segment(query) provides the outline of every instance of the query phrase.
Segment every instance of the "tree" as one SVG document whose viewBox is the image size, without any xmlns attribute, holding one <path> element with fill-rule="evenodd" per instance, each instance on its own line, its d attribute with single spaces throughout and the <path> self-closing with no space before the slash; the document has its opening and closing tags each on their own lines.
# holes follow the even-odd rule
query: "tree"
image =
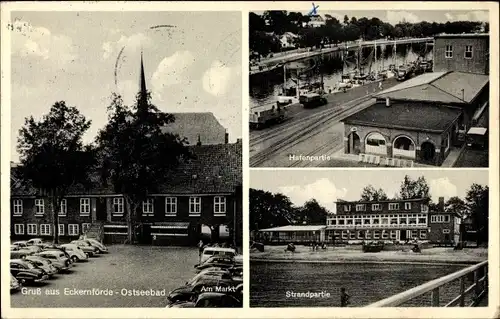
<svg viewBox="0 0 500 319">
<path fill-rule="evenodd" d="M 346 15 L 344 15 L 343 22 L 345 25 L 349 24 L 349 17 Z"/>
<path fill-rule="evenodd" d="M 488 242 L 488 236 L 489 204 L 489 187 L 473 183 L 467 193 L 466 196 L 466 202 L 469 208 L 475 229 L 477 230 L 477 241 L 478 245 L 482 242 Z"/>
<path fill-rule="evenodd" d="M 59 241 L 59 226 L 58 216 L 62 200 L 70 190 L 77 186 L 85 188 L 91 187 L 90 175 L 94 165 L 95 155 L 94 150 L 91 146 L 83 144 L 82 137 L 89 128 L 91 123 L 74 107 L 67 106 L 65 101 L 59 101 L 52 106 L 48 114 L 44 115 L 41 121 L 36 121 L 32 116 L 25 119 L 25 124 L 20 130 L 17 148 L 20 154 L 20 165 L 18 173 L 23 180 L 28 182 L 37 189 L 39 194 L 49 199 L 50 214 L 52 221 L 53 239 L 56 245 Z"/>
<path fill-rule="evenodd" d="M 465 217 L 469 212 L 468 206 L 466 204 L 462 199 L 456 196 L 455 196 L 448 199 L 445 204 L 445 212 L 450 213 L 456 213 L 463 217 Z"/>
<path fill-rule="evenodd" d="M 400 186 L 400 192 L 399 194 L 401 199 L 411 199 L 430 198 L 429 190 L 430 190 L 425 177 L 421 176 L 416 180 L 411 179 L 407 174 Z"/>
<path fill-rule="evenodd" d="M 130 243 L 133 238 L 132 231 L 137 224 L 137 211 L 143 201 L 147 199 L 149 194 L 157 192 L 159 187 L 165 183 L 168 177 L 178 166 L 181 161 L 192 158 L 185 141 L 177 135 L 165 132 L 163 128 L 175 120 L 173 115 L 161 112 L 150 102 L 150 94 L 146 92 L 144 80 L 141 91 L 137 96 L 135 104 L 131 107 L 124 104 L 122 99 L 119 95 L 113 94 L 111 103 L 108 108 L 109 116 L 109 122 L 98 134 L 97 141 L 103 168 L 103 183 L 112 185 L 116 194 L 123 194 L 127 210 L 128 238 Z"/>
<path fill-rule="evenodd" d="M 297 209 L 298 218 L 300 222 L 304 224 L 315 225 L 326 225 L 326 220 L 329 212 L 326 208 L 322 206 L 314 199 L 311 199 L 305 202 L 303 206 Z"/>
<path fill-rule="evenodd" d="M 296 212 L 290 199 L 286 196 L 280 193 L 275 194 L 265 191 L 251 188 L 249 194 L 249 212 L 250 226 L 251 230 L 255 230 L 292 224 L 296 218 Z"/>
<path fill-rule="evenodd" d="M 388 198 L 386 194 L 383 189 L 379 188 L 377 191 L 371 184 L 363 188 L 361 196 L 361 200 L 364 201 L 377 201 L 388 200 Z"/>
</svg>

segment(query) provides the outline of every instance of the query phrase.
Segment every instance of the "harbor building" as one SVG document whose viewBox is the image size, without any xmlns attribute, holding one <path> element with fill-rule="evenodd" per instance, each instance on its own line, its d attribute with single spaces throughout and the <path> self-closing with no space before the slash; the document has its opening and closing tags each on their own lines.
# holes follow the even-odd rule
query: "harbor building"
<svg viewBox="0 0 500 319">
<path fill-rule="evenodd" d="M 316 242 L 325 242 L 325 235 L 326 225 L 287 225 L 285 226 L 268 228 L 259 230 L 259 239 L 266 243 L 275 244 L 287 244 L 292 242 L 298 244 Z"/>
</svg>

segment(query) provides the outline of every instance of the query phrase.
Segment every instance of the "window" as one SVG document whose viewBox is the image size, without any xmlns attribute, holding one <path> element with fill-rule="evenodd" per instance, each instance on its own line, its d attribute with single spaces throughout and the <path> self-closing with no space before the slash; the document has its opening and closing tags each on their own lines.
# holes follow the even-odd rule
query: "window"
<svg viewBox="0 0 500 319">
<path fill-rule="evenodd" d="M 420 230 L 420 239 L 426 239 L 427 233 L 427 231 L 425 230 Z"/>
<path fill-rule="evenodd" d="M 124 199 L 120 197 L 116 197 L 118 198 L 113 198 L 113 215 L 116 216 L 123 216 L 124 212 Z"/>
<path fill-rule="evenodd" d="M 445 215 L 443 216 L 444 220 L 445 223 L 449 223 L 450 221 L 450 216 L 449 215 Z"/>
<path fill-rule="evenodd" d="M 408 220 L 408 224 L 412 225 L 416 225 L 417 223 L 417 219 L 414 217 L 410 217 Z"/>
<path fill-rule="evenodd" d="M 391 225 L 397 225 L 398 223 L 398 219 L 396 218 L 391 218 L 390 223 L 391 221 Z"/>
<path fill-rule="evenodd" d="M 20 199 L 15 199 L 13 202 L 13 214 L 16 215 L 22 215 L 23 211 L 23 201 Z"/>
<path fill-rule="evenodd" d="M 149 198 L 145 200 L 147 201 L 143 201 L 142 206 L 143 216 L 154 216 L 154 199 L 150 198 Z"/>
<path fill-rule="evenodd" d="M 350 239 L 356 239 L 357 234 L 354 232 L 350 232 L 350 237 L 349 235 Z"/>
<path fill-rule="evenodd" d="M 406 202 L 405 205 L 405 210 L 411 210 L 412 203 Z"/>
<path fill-rule="evenodd" d="M 90 198 L 81 198 L 80 201 L 80 216 L 89 216 L 90 214 Z"/>
<path fill-rule="evenodd" d="M 346 218 L 346 224 L 349 225 L 353 225 L 353 219 L 352 218 L 348 218 L 347 220 Z"/>
<path fill-rule="evenodd" d="M 49 224 L 41 224 L 40 227 L 40 235 L 50 235 L 51 233 L 51 225 Z"/>
<path fill-rule="evenodd" d="M 345 224 L 345 220 L 343 219 L 339 219 L 338 221 L 338 225 L 344 225 Z"/>
<path fill-rule="evenodd" d="M 453 49 L 452 45 L 446 45 L 445 50 L 445 58 L 452 58 L 453 56 Z"/>
<path fill-rule="evenodd" d="M 342 232 L 342 236 L 341 234 L 342 238 L 343 239 L 347 239 L 347 232 L 343 231 Z"/>
<path fill-rule="evenodd" d="M 431 223 L 448 223 L 450 220 L 450 216 L 448 215 L 434 215 L 432 216 L 431 217 Z"/>
<path fill-rule="evenodd" d="M 418 220 L 418 224 L 427 224 L 427 219 L 424 217 L 419 217 Z"/>
<path fill-rule="evenodd" d="M 357 204 L 356 207 L 356 211 L 365 211 L 365 204 Z"/>
<path fill-rule="evenodd" d="M 371 234 L 369 230 L 368 229 L 365 233 L 365 239 L 370 239 L 371 238 Z"/>
<path fill-rule="evenodd" d="M 412 230 L 411 233 L 411 237 L 412 239 L 416 239 L 418 236 L 418 230 Z"/>
<path fill-rule="evenodd" d="M 69 224 L 68 227 L 68 235 L 72 236 L 76 236 L 79 235 L 79 225 L 77 224 Z"/>
<path fill-rule="evenodd" d="M 356 226 L 357 225 L 361 225 L 362 223 L 362 222 L 361 218 L 356 218 L 354 222 Z"/>
<path fill-rule="evenodd" d="M 449 234 L 450 232 L 450 230 L 448 229 L 444 229 L 442 230 L 443 234 Z"/>
<path fill-rule="evenodd" d="M 66 216 L 67 212 L 67 201 L 66 199 L 62 199 L 60 205 L 59 216 Z"/>
<path fill-rule="evenodd" d="M 27 234 L 30 235 L 37 235 L 37 225 L 35 224 L 28 224 L 27 227 Z"/>
<path fill-rule="evenodd" d="M 60 235 L 64 235 L 65 233 L 64 234 L 65 229 L 65 225 L 63 224 L 59 224 L 58 227 L 59 228 L 58 233 Z"/>
<path fill-rule="evenodd" d="M 222 196 L 217 196 L 215 197 L 214 198 L 214 216 L 225 216 L 226 214 L 226 198 Z"/>
<path fill-rule="evenodd" d="M 369 219 L 364 219 L 363 222 L 364 225 L 370 225 L 371 224 L 371 220 Z"/>
<path fill-rule="evenodd" d="M 389 238 L 389 234 L 388 231 L 383 230 L 382 233 L 381 238 L 383 239 L 387 239 Z"/>
<path fill-rule="evenodd" d="M 35 215 L 43 215 L 44 213 L 44 199 L 35 199 Z"/>
<path fill-rule="evenodd" d="M 399 223 L 403 225 L 407 224 L 407 217 L 400 217 L 399 219 Z"/>
<path fill-rule="evenodd" d="M 199 197 L 190 197 L 189 202 L 189 215 L 192 216 L 200 216 L 201 212 L 201 198 Z"/>
<path fill-rule="evenodd" d="M 376 230 L 374 230 L 373 233 L 373 239 L 379 239 L 380 237 L 380 231 Z"/>
<path fill-rule="evenodd" d="M 86 233 L 91 226 L 91 223 L 82 223 L 82 233 Z"/>
<path fill-rule="evenodd" d="M 346 212 L 350 212 L 351 208 L 351 206 L 349 205 L 344 205 L 344 211 Z"/>
<path fill-rule="evenodd" d="M 381 220 L 381 224 L 386 225 L 390 224 L 389 223 L 389 219 L 387 218 L 382 218 Z"/>
<path fill-rule="evenodd" d="M 14 227 L 14 233 L 17 235 L 24 235 L 24 224 L 15 224 Z"/>
<path fill-rule="evenodd" d="M 381 204 L 372 204 L 372 211 L 377 211 L 381 210 Z"/>
<path fill-rule="evenodd" d="M 465 47 L 465 51 L 464 58 L 467 59 L 472 59 L 473 55 L 473 47 L 470 45 L 466 45 Z"/>
<path fill-rule="evenodd" d="M 391 231 L 390 234 L 390 239 L 394 239 L 393 240 L 397 238 L 397 234 L 396 231 Z"/>
<path fill-rule="evenodd" d="M 421 212 L 423 213 L 427 213 L 429 208 L 428 205 L 424 204 L 421 204 Z"/>
<path fill-rule="evenodd" d="M 335 219 L 331 220 L 330 219 L 330 224 L 333 225 L 337 225 L 337 220 Z"/>
<path fill-rule="evenodd" d="M 378 218 L 374 218 L 373 220 L 373 224 L 376 225 L 380 224 L 379 223 L 379 219 Z"/>
<path fill-rule="evenodd" d="M 177 198 L 175 197 L 166 197 L 165 200 L 165 215 L 168 216 L 176 216 L 177 208 Z"/>
<path fill-rule="evenodd" d="M 389 210 L 398 210 L 399 208 L 399 203 L 389 203 Z"/>
</svg>

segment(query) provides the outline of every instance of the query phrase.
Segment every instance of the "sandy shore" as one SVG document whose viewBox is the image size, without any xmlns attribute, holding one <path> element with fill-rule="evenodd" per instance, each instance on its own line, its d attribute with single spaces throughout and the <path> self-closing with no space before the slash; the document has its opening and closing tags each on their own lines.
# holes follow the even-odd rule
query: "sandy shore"
<svg viewBox="0 0 500 319">
<path fill-rule="evenodd" d="M 363 253 L 360 246 L 341 247 L 329 248 L 325 250 L 312 251 L 309 247 L 298 246 L 296 252 L 292 253 L 284 251 L 285 246 L 266 246 L 264 252 L 256 252 L 252 251 L 250 255 L 250 261 L 257 261 L 280 262 L 286 261 L 289 262 L 321 262 L 332 263 L 363 262 L 393 262 L 416 263 L 443 263 L 447 264 L 451 263 L 468 264 L 477 263 L 488 259 L 487 249 L 483 248 L 467 248 L 460 251 L 454 251 L 453 248 L 431 248 L 425 249 L 420 253 L 413 253 L 408 246 L 401 250 L 391 251 L 384 251 L 377 253 Z"/>
</svg>

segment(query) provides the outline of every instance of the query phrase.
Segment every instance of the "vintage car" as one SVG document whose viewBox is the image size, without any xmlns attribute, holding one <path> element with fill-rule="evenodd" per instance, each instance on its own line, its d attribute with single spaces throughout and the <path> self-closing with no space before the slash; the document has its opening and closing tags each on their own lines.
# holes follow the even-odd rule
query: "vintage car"
<svg viewBox="0 0 500 319">
<path fill-rule="evenodd" d="M 40 282 L 48 279 L 48 274 L 42 269 L 35 266 L 31 263 L 23 260 L 18 259 L 14 259 L 10 261 L 10 271 L 13 276 L 19 281 L 23 284 L 27 283 L 31 283 Z"/>
<path fill-rule="evenodd" d="M 10 275 L 10 290 L 11 292 L 20 290 L 22 286 L 21 285 L 17 279 L 11 274 Z"/>
<path fill-rule="evenodd" d="M 201 257 L 200 263 L 202 263 L 212 256 L 226 256 L 231 258 L 235 258 L 236 253 L 235 249 L 231 248 L 215 247 L 205 247 L 203 251 Z"/>
<path fill-rule="evenodd" d="M 72 265 L 71 261 L 65 256 L 64 252 L 59 251 L 55 250 L 47 250 L 36 254 L 36 256 L 39 256 L 46 259 L 50 260 L 51 262 L 59 271 L 60 272 L 69 270 L 69 269 Z"/>
<path fill-rule="evenodd" d="M 181 301 L 171 304 L 167 305 L 167 308 L 192 308 L 196 307 L 207 308 L 242 308 L 242 300 L 230 295 L 222 293 L 211 292 L 207 292 L 201 294 L 189 301 Z"/>
<path fill-rule="evenodd" d="M 267 105 L 261 106 L 251 109 L 249 116 L 249 125 L 251 129 L 261 129 L 268 126 L 272 124 L 278 124 L 284 122 L 287 118 L 287 108 L 278 104 L 276 105 L 272 105 Z"/>
<path fill-rule="evenodd" d="M 69 257 L 73 262 L 84 261 L 88 260 L 88 257 L 86 253 L 78 246 L 74 244 L 64 244 L 60 246 L 67 254 L 68 252 Z"/>
<path fill-rule="evenodd" d="M 40 238 L 33 238 L 25 242 L 29 246 L 38 245 L 42 245 L 44 244 L 42 239 Z"/>
<path fill-rule="evenodd" d="M 70 242 L 70 244 L 72 244 L 76 245 L 85 253 L 90 257 L 91 257 L 98 253 L 98 249 L 87 242 L 83 240 L 75 240 Z"/>
<path fill-rule="evenodd" d="M 325 98 L 321 95 L 317 93 L 308 93 L 310 94 L 306 94 L 299 96 L 299 101 L 304 107 L 305 108 L 312 108 L 322 106 L 327 104 L 328 102 L 326 98 Z"/>
<path fill-rule="evenodd" d="M 27 256 L 24 260 L 34 265 L 35 266 L 44 270 L 51 279 L 55 274 L 59 273 L 58 272 L 58 269 L 48 260 L 39 256 Z"/>
<path fill-rule="evenodd" d="M 234 258 L 232 258 L 224 256 L 212 256 L 206 260 L 202 263 L 195 265 L 195 269 L 196 268 L 198 272 L 204 269 L 213 267 L 228 268 L 233 267 L 235 264 Z"/>
<path fill-rule="evenodd" d="M 10 252 L 10 258 L 13 259 L 23 259 L 27 256 L 35 254 L 33 251 L 26 249 L 22 248 L 24 249 L 12 250 Z"/>
<path fill-rule="evenodd" d="M 12 245 L 17 246 L 21 248 L 24 248 L 28 246 L 27 243 L 27 241 L 18 241 L 11 244 Z"/>
<path fill-rule="evenodd" d="M 34 245 L 30 245 L 23 249 L 25 249 L 31 251 L 34 253 L 37 253 L 42 251 L 44 249 L 40 246 Z"/>
<path fill-rule="evenodd" d="M 98 251 L 99 254 L 106 253 L 108 253 L 108 248 L 103 244 L 97 240 L 93 238 L 86 238 L 85 240 L 90 244 L 95 247 L 97 247 Z"/>
<path fill-rule="evenodd" d="M 54 251 L 63 252 L 65 256 L 65 257 L 69 259 L 70 263 L 72 263 L 71 256 L 61 247 L 63 246 L 51 244 L 49 245 L 47 245 L 43 246 L 43 251 Z"/>
<path fill-rule="evenodd" d="M 488 129 L 483 127 L 471 127 L 467 133 L 466 138 L 466 143 L 467 147 L 472 148 L 477 148 L 484 149 L 488 147 Z"/>
</svg>

